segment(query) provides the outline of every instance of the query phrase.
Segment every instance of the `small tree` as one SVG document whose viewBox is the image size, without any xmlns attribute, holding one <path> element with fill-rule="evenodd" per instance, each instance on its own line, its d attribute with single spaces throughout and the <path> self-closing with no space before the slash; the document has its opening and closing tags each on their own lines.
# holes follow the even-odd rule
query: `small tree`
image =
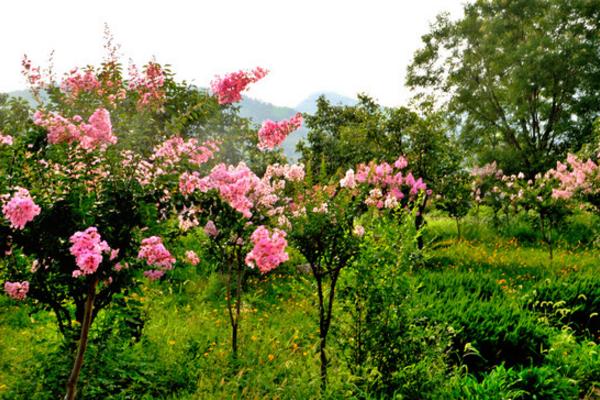
<svg viewBox="0 0 600 400">
<path fill-rule="evenodd" d="M 350 265 L 357 252 L 365 229 L 356 220 L 370 209 L 386 211 L 404 206 L 417 199 L 426 188 L 421 179 L 415 179 L 411 173 L 405 174 L 404 170 L 408 162 L 401 156 L 393 165 L 384 162 L 380 164 L 373 163 L 358 165 L 356 174 L 351 168 L 338 184 L 312 186 L 310 181 L 299 187 L 287 209 L 292 228 L 289 237 L 293 244 L 307 260 L 317 287 L 319 326 L 320 373 L 322 390 L 326 390 L 329 359 L 327 355 L 327 340 L 332 321 L 336 287 L 341 272 Z"/>
</svg>

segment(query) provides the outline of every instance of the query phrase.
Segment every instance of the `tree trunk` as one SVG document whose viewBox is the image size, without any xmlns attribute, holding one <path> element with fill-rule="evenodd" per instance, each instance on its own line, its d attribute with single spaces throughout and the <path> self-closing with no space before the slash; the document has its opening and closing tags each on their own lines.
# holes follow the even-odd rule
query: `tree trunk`
<svg viewBox="0 0 600 400">
<path fill-rule="evenodd" d="M 89 285 L 87 297 L 85 305 L 80 337 L 72 370 L 67 382 L 65 400 L 74 400 L 76 395 L 76 387 L 84 359 L 85 352 L 87 347 L 89 331 L 92 321 L 92 316 L 98 280 L 94 279 Z"/>
<path fill-rule="evenodd" d="M 459 218 L 455 218 L 457 230 L 457 241 L 459 242 L 461 239 L 460 220 Z"/>
</svg>

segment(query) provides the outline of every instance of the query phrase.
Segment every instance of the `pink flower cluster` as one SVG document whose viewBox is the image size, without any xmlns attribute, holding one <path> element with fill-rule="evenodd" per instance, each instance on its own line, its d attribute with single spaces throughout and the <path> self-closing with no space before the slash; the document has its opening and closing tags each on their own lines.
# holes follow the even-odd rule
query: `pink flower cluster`
<svg viewBox="0 0 600 400">
<path fill-rule="evenodd" d="M 237 102 L 241 100 L 241 92 L 245 90 L 250 84 L 256 82 L 268 74 L 268 70 L 258 67 L 251 71 L 240 71 L 227 74 L 222 78 L 218 76 L 211 82 L 211 91 L 217 96 L 219 104 L 227 104 Z"/>
<path fill-rule="evenodd" d="M 86 150 L 91 150 L 107 144 L 115 144 L 118 140 L 112 133 L 112 127 L 109 112 L 103 108 L 99 108 L 90 116 L 87 123 L 82 123 L 82 118 L 76 114 L 71 120 L 56 114 L 52 114 L 46 115 L 39 111 L 34 114 L 34 123 L 39 126 L 45 127 L 48 131 L 48 140 L 51 144 L 79 142 L 82 148 Z"/>
<path fill-rule="evenodd" d="M 427 191 L 427 187 L 421 178 L 416 179 L 410 172 L 406 175 L 402 174 L 402 169 L 406 168 L 408 164 L 404 157 L 400 157 L 393 166 L 385 162 L 378 164 L 372 162 L 368 164 L 360 164 L 356 173 L 351 169 L 347 171 L 345 177 L 340 180 L 340 186 L 345 188 L 352 189 L 356 188 L 359 184 L 371 188 L 365 203 L 370 206 L 375 206 L 378 208 L 394 208 L 398 205 L 400 201 L 406 197 L 405 192 L 408 192 L 408 199 L 414 199 L 421 191 Z"/>
<path fill-rule="evenodd" d="M 181 175 L 179 185 L 182 194 L 187 195 L 192 193 L 196 190 L 203 192 L 213 189 L 217 190 L 221 198 L 233 208 L 239 212 L 247 218 L 252 216 L 252 208 L 258 206 L 269 207 L 277 201 L 277 197 L 274 193 L 273 189 L 266 180 L 261 180 L 247 167 L 245 163 L 241 162 L 236 166 L 221 164 L 215 166 L 207 177 L 200 178 L 196 172 L 192 173 L 185 173 Z"/>
<path fill-rule="evenodd" d="M 274 269 L 282 263 L 288 260 L 289 257 L 285 250 L 287 246 L 286 233 L 276 228 L 272 234 L 264 226 L 260 226 L 251 234 L 251 239 L 254 245 L 253 249 L 247 255 L 245 259 L 246 264 L 253 269 L 256 264 L 260 272 L 264 274 Z"/>
<path fill-rule="evenodd" d="M 101 236 L 98 232 L 96 227 L 89 227 L 84 231 L 79 231 L 72 235 L 69 240 L 73 244 L 70 248 L 70 252 L 76 259 L 76 264 L 80 270 L 73 271 L 73 277 L 78 277 L 82 275 L 87 275 L 95 273 L 103 260 L 102 254 L 110 254 L 111 259 L 116 257 L 115 251 L 110 248 L 106 241 L 101 240 Z"/>
<path fill-rule="evenodd" d="M 598 165 L 590 159 L 584 162 L 573 154 L 568 154 L 566 163 L 557 162 L 557 166 L 555 170 L 551 170 L 547 173 L 558 180 L 560 187 L 553 190 L 552 197 L 559 199 L 568 199 L 577 193 L 581 193 L 588 194 L 600 189 L 599 187 L 595 187 L 600 181 L 600 169 Z"/>
<path fill-rule="evenodd" d="M 4 285 L 4 289 L 8 296 L 16 300 L 24 300 L 29 290 L 29 281 L 17 282 L 12 282 L 6 281 Z"/>
<path fill-rule="evenodd" d="M 275 122 L 271 120 L 265 120 L 262 125 L 258 133 L 259 142 L 257 147 L 262 150 L 268 149 L 272 149 L 280 145 L 290 133 L 300 128 L 303 120 L 301 113 L 298 113 L 288 120 L 284 120 L 279 122 Z"/>
<path fill-rule="evenodd" d="M 200 259 L 198 255 L 192 250 L 188 250 L 190 251 L 186 251 L 185 256 L 187 262 L 193 266 L 196 266 L 200 261 Z"/>
<path fill-rule="evenodd" d="M 28 190 L 21 188 L 13 195 L 11 199 L 2 206 L 2 211 L 5 218 L 9 220 L 13 229 L 18 229 L 22 230 L 28 222 L 32 221 L 41 212 L 41 208 L 33 202 Z"/>
<path fill-rule="evenodd" d="M 0 144 L 6 145 L 9 146 L 13 144 L 13 137 L 9 135 L 3 135 L 1 132 L 0 135 Z"/>
<path fill-rule="evenodd" d="M 211 237 L 216 237 L 219 233 L 219 232 L 215 224 L 212 220 L 209 220 L 205 226 L 204 225 L 204 230 L 207 235 Z"/>
<path fill-rule="evenodd" d="M 208 141 L 202 144 L 199 144 L 197 139 L 192 138 L 185 141 L 179 136 L 175 136 L 170 138 L 155 148 L 153 158 L 162 160 L 160 162 L 170 165 L 174 165 L 180 162 L 183 156 L 187 158 L 191 164 L 200 165 L 205 163 L 213 157 L 215 152 L 218 151 L 218 147 L 216 143 L 212 141 Z"/>
<path fill-rule="evenodd" d="M 129 69 L 130 78 L 129 85 L 129 89 L 137 91 L 140 96 L 138 103 L 139 106 L 144 106 L 154 102 L 160 102 L 165 96 L 164 86 L 165 80 L 165 74 L 160 64 L 153 62 L 149 62 L 144 68 L 143 74 L 139 73 L 135 65 L 131 65 Z"/>
<path fill-rule="evenodd" d="M 173 269 L 173 265 L 176 261 L 175 259 L 166 248 L 163 244 L 161 238 L 157 236 L 153 236 L 142 240 L 141 247 L 138 254 L 138 258 L 146 261 L 149 266 L 155 267 L 158 269 L 149 270 L 144 272 L 145 276 L 152 280 L 156 280 L 164 275 L 165 271 Z"/>
<path fill-rule="evenodd" d="M 81 92 L 94 92 L 99 90 L 101 86 L 93 70 L 89 68 L 82 72 L 75 68 L 69 72 L 69 73 L 63 80 L 61 84 L 61 90 L 66 94 L 73 98 L 78 97 Z"/>
</svg>

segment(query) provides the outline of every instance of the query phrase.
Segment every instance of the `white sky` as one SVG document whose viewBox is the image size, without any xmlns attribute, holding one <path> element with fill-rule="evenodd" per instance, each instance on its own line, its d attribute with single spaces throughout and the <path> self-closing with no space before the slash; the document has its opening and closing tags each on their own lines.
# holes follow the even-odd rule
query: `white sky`
<svg viewBox="0 0 600 400">
<path fill-rule="evenodd" d="M 61 73 L 73 67 L 99 63 L 103 55 L 103 24 L 107 22 L 121 48 L 125 65 L 130 57 L 138 64 L 143 64 L 154 55 L 159 63 L 170 63 L 178 78 L 206 87 L 214 75 L 259 66 L 267 67 L 271 72 L 265 79 L 255 84 L 247 95 L 280 105 L 293 106 L 314 92 L 334 91 L 352 98 L 358 92 L 365 92 L 389 106 L 404 104 L 410 95 L 403 85 L 406 68 L 430 24 L 439 12 L 448 11 L 455 17 L 460 15 L 465 0 L 295 0 L 221 0 L 217 1 L 187 0 L 154 1 L 110 0 L 53 0 L 12 0 L 2 2 L 0 14 L 0 91 L 23 89 L 26 85 L 20 74 L 20 60 L 25 52 L 35 64 L 45 65 L 51 50 L 55 50 L 55 70 Z"/>
</svg>

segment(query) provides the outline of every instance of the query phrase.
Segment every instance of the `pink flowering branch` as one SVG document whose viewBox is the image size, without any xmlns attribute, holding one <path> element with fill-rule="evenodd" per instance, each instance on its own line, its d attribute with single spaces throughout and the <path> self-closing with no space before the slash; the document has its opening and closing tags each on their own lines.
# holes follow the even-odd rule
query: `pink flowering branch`
<svg viewBox="0 0 600 400">
<path fill-rule="evenodd" d="M 268 72 L 268 70 L 258 67 L 251 71 L 240 71 L 227 74 L 222 77 L 217 76 L 210 84 L 213 94 L 217 96 L 219 104 L 227 104 L 237 102 L 241 100 L 241 93 L 251 84 L 256 82 L 266 76 Z"/>
</svg>

